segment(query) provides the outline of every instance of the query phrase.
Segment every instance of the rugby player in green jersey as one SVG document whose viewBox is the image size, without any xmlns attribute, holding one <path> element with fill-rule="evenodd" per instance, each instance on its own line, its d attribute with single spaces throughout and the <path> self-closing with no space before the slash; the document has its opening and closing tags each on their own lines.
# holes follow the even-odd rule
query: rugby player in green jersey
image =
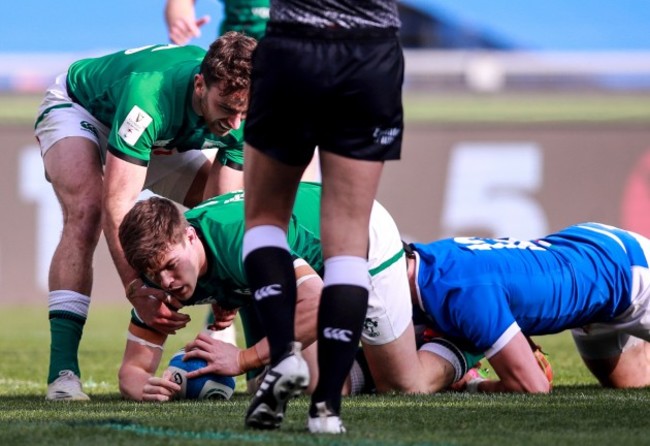
<svg viewBox="0 0 650 446">
<path fill-rule="evenodd" d="M 233 309 L 241 308 L 248 348 L 244 349 L 213 339 L 205 331 L 187 345 L 187 357 L 199 357 L 209 362 L 208 366 L 196 373 L 212 372 L 230 376 L 250 371 L 271 362 L 268 342 L 260 337 L 261 323 L 250 323 L 250 316 L 255 314 L 241 256 L 244 228 L 244 192 L 234 192 L 208 200 L 183 215 L 171 201 L 156 197 L 138 202 L 126 215 L 120 227 L 120 239 L 129 263 L 168 294 L 158 304 L 174 307 L 197 304 L 217 304 L 217 321 L 225 326 L 234 318 Z M 467 369 L 467 360 L 452 358 L 455 354 L 442 344 L 417 351 L 412 318 L 412 309 L 404 254 L 398 230 L 390 214 L 375 201 L 369 224 L 369 279 L 372 285 L 361 338 L 365 357 L 377 390 L 416 393 L 435 392 L 461 378 Z M 296 335 L 304 347 L 313 386 L 318 381 L 314 343 L 316 339 L 317 312 L 322 286 L 323 261 L 320 228 L 320 185 L 301 182 L 287 236 L 293 259 L 297 288 Z M 130 325 L 125 353 L 119 376 L 121 393 L 128 399 L 166 401 L 180 388 L 165 376 L 154 376 L 162 355 L 162 347 L 167 335 L 150 328 L 134 314 Z M 284 407 L 277 407 L 277 416 L 283 417 Z M 352 388 L 361 387 L 353 381 Z"/>
<path fill-rule="evenodd" d="M 220 37 L 206 51 L 196 46 L 152 45 L 119 52 L 102 57 L 75 61 L 48 90 L 39 110 L 34 132 L 40 144 L 46 174 L 61 204 L 64 224 L 62 235 L 51 262 L 49 277 L 49 309 L 51 344 L 47 400 L 87 400 L 79 379 L 78 349 L 89 306 L 92 283 L 92 259 L 100 234 L 104 232 L 113 259 L 130 301 L 149 325 L 164 333 L 171 333 L 187 324 L 188 317 L 151 304 L 148 295 L 157 291 L 141 289 L 137 273 L 126 263 L 117 235 L 118 226 L 144 187 L 190 207 L 208 197 L 242 186 L 242 124 L 247 108 L 251 66 L 250 60 L 257 41 L 235 32 Z"/>
<path fill-rule="evenodd" d="M 219 35 L 231 31 L 241 32 L 258 40 L 264 35 L 270 12 L 270 0 L 222 0 L 224 8 L 224 16 L 219 28 Z M 197 17 L 195 8 L 196 0 L 166 0 L 164 13 L 170 41 L 175 44 L 184 45 L 201 35 L 201 27 L 210 22 L 210 15 Z M 302 181 L 320 181 L 320 169 L 317 149 L 315 154 L 302 176 Z M 228 342 L 235 343 L 235 333 L 234 326 L 226 330 L 213 333 L 217 338 Z M 207 322 L 213 321 L 210 314 Z"/>
</svg>

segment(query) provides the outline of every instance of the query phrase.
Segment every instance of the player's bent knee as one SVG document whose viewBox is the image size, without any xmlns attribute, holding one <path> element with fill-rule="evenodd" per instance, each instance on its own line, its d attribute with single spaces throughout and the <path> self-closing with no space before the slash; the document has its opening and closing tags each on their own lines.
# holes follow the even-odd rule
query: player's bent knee
<svg viewBox="0 0 650 446">
<path fill-rule="evenodd" d="M 598 359 L 582 358 L 585 364 L 603 387 L 616 389 L 633 388 L 637 388 L 650 386 L 650 362 L 645 353 L 645 345 L 640 345 L 641 348 L 637 347 L 614 357 Z"/>
<path fill-rule="evenodd" d="M 534 393 L 547 394 L 551 392 L 552 388 L 551 384 L 547 381 L 543 382 L 542 382 L 537 385 L 533 386 L 529 391 L 528 389 L 528 393 Z"/>
</svg>

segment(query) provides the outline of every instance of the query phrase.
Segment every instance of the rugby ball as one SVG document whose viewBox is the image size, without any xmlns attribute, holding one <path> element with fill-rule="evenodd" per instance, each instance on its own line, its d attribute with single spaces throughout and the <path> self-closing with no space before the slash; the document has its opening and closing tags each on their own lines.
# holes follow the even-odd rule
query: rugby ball
<svg viewBox="0 0 650 446">
<path fill-rule="evenodd" d="M 171 379 L 182 387 L 176 396 L 179 399 L 230 399 L 235 390 L 235 381 L 233 377 L 229 377 L 212 374 L 205 374 L 195 378 L 189 379 L 185 376 L 188 372 L 202 368 L 206 366 L 206 361 L 202 359 L 191 359 L 183 361 L 185 350 L 181 348 L 170 360 L 168 369 L 171 373 Z"/>
</svg>

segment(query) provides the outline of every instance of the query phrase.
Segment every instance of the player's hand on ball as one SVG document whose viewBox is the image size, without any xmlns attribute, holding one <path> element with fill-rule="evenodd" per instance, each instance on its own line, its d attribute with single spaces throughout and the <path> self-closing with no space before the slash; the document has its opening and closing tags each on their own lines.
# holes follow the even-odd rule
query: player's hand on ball
<svg viewBox="0 0 650 446">
<path fill-rule="evenodd" d="M 162 377 L 151 377 L 145 385 L 143 389 L 143 401 L 164 402 L 168 401 L 174 397 L 181 389 L 181 386 L 171 379 L 172 373 L 168 370 L 164 370 Z"/>
<path fill-rule="evenodd" d="M 180 390 L 174 393 L 174 398 L 185 399 L 230 399 L 235 389 L 236 383 L 234 378 L 230 376 L 224 376 L 211 373 L 203 373 L 195 377 L 190 377 L 191 372 L 205 369 L 207 364 L 205 360 L 198 358 L 190 359 L 186 359 L 185 350 L 181 349 L 171 359 L 167 371 L 170 375 L 162 375 L 180 386 Z"/>
<path fill-rule="evenodd" d="M 188 343 L 185 347 L 186 352 L 185 359 L 198 358 L 207 361 L 207 366 L 201 369 L 188 373 L 188 378 L 193 378 L 205 373 L 211 372 L 220 375 L 231 376 L 235 376 L 244 372 L 240 367 L 238 359 L 240 349 L 234 345 L 211 338 L 208 333 L 202 332 L 192 341 Z"/>
</svg>

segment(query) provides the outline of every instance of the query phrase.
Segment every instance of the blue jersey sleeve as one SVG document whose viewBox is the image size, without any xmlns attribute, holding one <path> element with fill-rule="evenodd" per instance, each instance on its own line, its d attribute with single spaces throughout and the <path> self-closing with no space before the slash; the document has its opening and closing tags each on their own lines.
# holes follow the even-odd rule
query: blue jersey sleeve
<svg viewBox="0 0 650 446">
<path fill-rule="evenodd" d="M 478 351 L 485 352 L 491 349 L 507 330 L 516 323 L 515 319 L 510 309 L 506 291 L 497 285 L 490 285 L 480 284 L 476 286 L 471 286 L 453 291 L 447 296 L 449 300 L 447 322 L 453 326 L 453 334 L 470 342 Z"/>
</svg>

